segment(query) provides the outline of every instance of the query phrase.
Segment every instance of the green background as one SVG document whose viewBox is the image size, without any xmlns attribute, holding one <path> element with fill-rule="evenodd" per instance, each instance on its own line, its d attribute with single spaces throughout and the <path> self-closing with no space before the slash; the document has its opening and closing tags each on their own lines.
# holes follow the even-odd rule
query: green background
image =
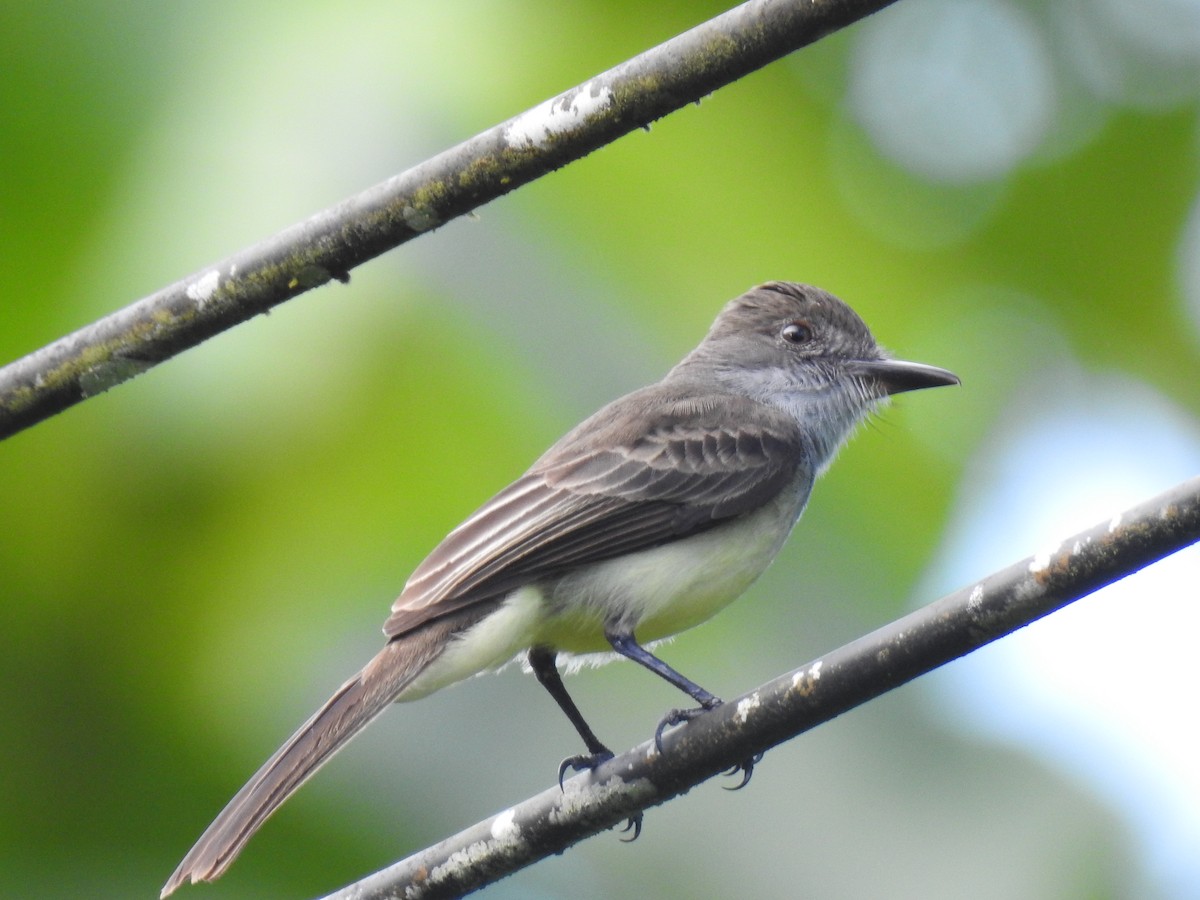
<svg viewBox="0 0 1200 900">
<path fill-rule="evenodd" d="M 730 697 L 904 612 L 933 549 L 964 472 L 1002 414 L 1053 396 L 1056 384 L 1026 379 L 1069 354 L 1089 372 L 1118 371 L 1141 380 L 1196 416 L 1197 338 L 1180 289 L 1181 238 L 1198 186 L 1196 100 L 1155 105 L 1059 96 L 1061 118 L 1085 108 L 1090 128 L 1069 146 L 1041 148 L 1004 176 L 933 184 L 886 160 L 862 128 L 847 95 L 858 25 L 380 259 L 143 376 L 0 445 L 0 896 L 150 897 L 242 780 L 380 644 L 379 626 L 409 572 L 449 529 L 597 405 L 657 377 L 697 342 L 725 300 L 769 278 L 812 281 L 847 299 L 897 355 L 954 369 L 964 387 L 905 397 L 855 439 L 823 481 L 779 563 L 731 610 L 665 649 L 669 662 L 716 693 Z M 13 359 L 551 96 L 723 10 L 717 3 L 528 2 L 12 4 L 0 37 L 0 361 Z M 606 834 L 489 889 L 489 897 L 815 896 L 996 897 L 1119 896 L 1138 880 L 1137 852 L 1119 819 L 1078 782 L 1016 750 L 962 736 L 931 714 L 913 685 L 769 754 L 747 790 L 731 795 L 711 784 L 647 815 L 644 836 L 629 846 Z M 184 890 L 193 897 L 310 897 L 332 890 L 545 787 L 578 739 L 534 681 L 511 669 L 390 712 L 281 810 L 219 884 Z M 642 671 L 616 664 L 568 683 L 596 730 L 616 748 L 642 741 L 678 696 Z"/>
</svg>

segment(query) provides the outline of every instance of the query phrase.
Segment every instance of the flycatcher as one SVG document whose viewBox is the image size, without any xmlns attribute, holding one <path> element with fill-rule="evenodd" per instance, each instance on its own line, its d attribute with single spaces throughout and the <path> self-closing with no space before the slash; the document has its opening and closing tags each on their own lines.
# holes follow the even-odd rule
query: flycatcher
<svg viewBox="0 0 1200 900">
<path fill-rule="evenodd" d="M 532 467 L 453 530 L 412 573 L 383 628 L 388 643 L 270 758 L 219 814 L 165 884 L 164 897 L 186 882 L 210 881 L 224 873 L 256 830 L 304 781 L 392 702 L 413 700 L 520 656 L 572 721 L 588 753 L 565 761 L 564 769 L 593 767 L 612 754 L 588 726 L 563 686 L 557 667 L 559 655 L 615 652 L 642 665 L 688 694 L 700 709 L 672 712 L 658 728 L 680 723 L 722 702 L 645 649 L 645 644 L 676 634 L 707 619 L 740 595 L 774 558 L 803 510 L 813 485 L 859 422 L 892 394 L 959 382 L 945 369 L 888 358 L 859 317 L 843 302 L 816 287 L 775 281 L 752 289 L 723 308 L 704 340 L 660 381 L 606 405 L 552 446 Z"/>
</svg>

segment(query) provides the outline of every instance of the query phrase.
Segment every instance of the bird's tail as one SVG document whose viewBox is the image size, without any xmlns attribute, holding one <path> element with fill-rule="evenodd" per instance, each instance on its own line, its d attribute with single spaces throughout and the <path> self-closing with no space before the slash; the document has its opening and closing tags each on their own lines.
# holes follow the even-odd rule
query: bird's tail
<svg viewBox="0 0 1200 900">
<path fill-rule="evenodd" d="M 165 897 L 187 882 L 212 881 L 225 872 L 260 825 L 296 790 L 355 735 L 378 716 L 441 653 L 449 634 L 431 634 L 442 628 L 427 628 L 392 641 L 357 675 L 348 681 L 269 759 L 225 807 L 184 858 L 163 888 L 160 897 Z"/>
</svg>

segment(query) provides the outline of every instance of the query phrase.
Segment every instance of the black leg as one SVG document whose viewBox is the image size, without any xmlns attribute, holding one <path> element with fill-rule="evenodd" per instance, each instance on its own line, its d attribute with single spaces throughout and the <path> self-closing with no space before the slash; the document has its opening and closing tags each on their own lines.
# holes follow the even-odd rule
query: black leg
<svg viewBox="0 0 1200 900">
<path fill-rule="evenodd" d="M 721 700 L 674 670 L 664 662 L 639 645 L 632 634 L 607 631 L 605 637 L 617 652 L 647 668 L 693 698 L 706 710 L 721 705 Z"/>
<path fill-rule="evenodd" d="M 684 723 L 706 711 L 720 705 L 722 700 L 686 678 L 639 645 L 631 633 L 620 633 L 608 631 L 605 637 L 617 652 L 647 668 L 690 696 L 701 705 L 696 710 L 673 709 L 660 721 L 655 731 L 655 745 L 662 752 L 662 735 L 667 728 Z"/>
<path fill-rule="evenodd" d="M 606 631 L 606 639 L 617 652 L 647 668 L 690 696 L 701 706 L 697 709 L 672 709 L 657 725 L 654 736 L 657 749 L 662 752 L 662 735 L 668 728 L 682 724 L 722 704 L 722 700 L 685 677 L 638 644 L 633 634 L 628 632 Z M 754 767 L 762 759 L 760 754 L 730 769 L 729 774 L 743 773 L 742 782 L 732 789 L 739 789 L 748 783 Z"/>
<path fill-rule="evenodd" d="M 529 664 L 539 682 L 553 698 L 578 732 L 588 750 L 588 754 L 569 757 L 560 764 L 559 771 L 560 788 L 567 770 L 580 771 L 593 768 L 613 756 L 612 751 L 597 738 L 566 690 L 556 666 L 556 652 L 548 647 L 537 646 L 530 649 L 528 653 Z"/>
<path fill-rule="evenodd" d="M 556 666 L 556 652 L 546 647 L 533 647 L 528 654 L 529 663 L 539 682 L 550 694 L 578 732 L 589 752 L 596 755 L 612 755 L 611 751 L 595 735 L 566 690 Z"/>
<path fill-rule="evenodd" d="M 588 749 L 588 754 L 573 756 L 563 760 L 559 767 L 558 778 L 561 790 L 565 775 L 569 770 L 577 772 L 592 769 L 613 756 L 613 752 L 596 737 L 566 690 L 556 666 L 556 652 L 548 647 L 536 646 L 528 651 L 529 664 L 540 684 L 547 690 L 576 729 Z M 634 841 L 640 835 L 643 815 L 639 812 L 627 820 L 624 832 L 633 831 L 632 836 L 621 840 Z"/>
</svg>

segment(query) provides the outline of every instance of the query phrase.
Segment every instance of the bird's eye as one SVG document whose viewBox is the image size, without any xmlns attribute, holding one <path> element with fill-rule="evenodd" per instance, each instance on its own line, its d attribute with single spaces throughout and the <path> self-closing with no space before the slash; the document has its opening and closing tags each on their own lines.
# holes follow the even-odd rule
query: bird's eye
<svg viewBox="0 0 1200 900">
<path fill-rule="evenodd" d="M 798 345 L 803 344 L 811 340 L 813 334 L 811 326 L 805 322 L 797 321 L 789 323 L 782 328 L 780 334 L 784 341 L 794 345 Z"/>
</svg>

